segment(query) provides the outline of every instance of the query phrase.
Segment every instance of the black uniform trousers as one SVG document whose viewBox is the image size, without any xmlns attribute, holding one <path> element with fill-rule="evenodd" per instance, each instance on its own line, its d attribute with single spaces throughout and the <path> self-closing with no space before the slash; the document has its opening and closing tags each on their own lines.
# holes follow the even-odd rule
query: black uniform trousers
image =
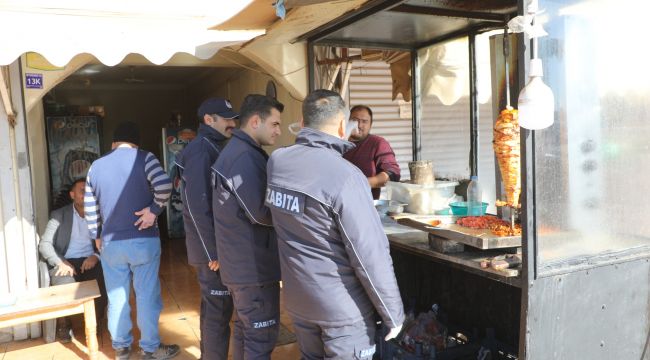
<svg viewBox="0 0 650 360">
<path fill-rule="evenodd" d="M 194 265 L 196 270 L 201 292 L 200 325 L 201 339 L 200 343 L 201 357 L 202 360 L 227 360 L 230 335 L 230 322 L 233 311 L 233 303 L 231 295 L 226 286 L 223 285 L 219 271 L 213 271 L 209 269 L 207 264 Z"/>
<path fill-rule="evenodd" d="M 279 334 L 280 322 L 280 292 L 279 281 L 255 286 L 230 286 L 236 311 L 235 315 L 233 337 L 233 360 L 266 360 L 270 359 Z"/>
</svg>

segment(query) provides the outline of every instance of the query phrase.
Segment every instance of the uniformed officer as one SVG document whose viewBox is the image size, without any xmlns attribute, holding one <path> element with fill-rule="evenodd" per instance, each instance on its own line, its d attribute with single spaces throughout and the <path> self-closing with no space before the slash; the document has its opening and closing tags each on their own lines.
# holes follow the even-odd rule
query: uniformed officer
<svg viewBox="0 0 650 360">
<path fill-rule="evenodd" d="M 199 123 L 198 136 L 186 146 L 176 158 L 176 164 L 179 168 L 182 180 L 182 190 L 181 195 L 184 207 L 183 214 L 188 262 L 195 267 L 201 291 L 200 328 L 201 336 L 200 347 L 202 360 L 227 359 L 230 334 L 229 324 L 233 310 L 232 298 L 227 288 L 222 282 L 220 273 L 213 221 L 212 202 L 212 184 L 210 167 L 216 160 L 236 125 L 235 120 L 239 115 L 233 111 L 230 101 L 220 98 L 211 98 L 204 101 L 198 109 Z"/>
<path fill-rule="evenodd" d="M 399 332 L 404 320 L 403 306 L 393 270 L 388 241 L 373 203 L 367 179 L 357 167 L 342 158 L 342 154 L 355 146 L 347 140 L 346 128 L 345 103 L 337 93 L 326 90 L 316 90 L 308 95 L 303 102 L 303 129 L 298 133 L 295 145 L 275 150 L 267 164 L 268 182 L 266 203 L 270 208 L 277 233 L 286 309 L 292 318 L 303 359 L 371 359 L 375 351 L 375 331 L 374 314 L 376 310 L 391 330 L 386 339 L 394 338 Z"/>
<path fill-rule="evenodd" d="M 266 185 L 266 165 L 268 156 L 261 146 L 274 144 L 280 133 L 280 115 L 284 106 L 272 97 L 257 95 L 248 95 L 241 108 L 240 130 L 235 130 L 232 138 L 212 168 L 215 173 L 215 185 L 213 199 L 214 220 L 223 281 L 228 286 L 233 298 L 235 310 L 233 337 L 233 359 L 269 359 L 275 345 L 279 330 L 279 287 L 280 273 L 276 239 L 269 210 L 264 204 Z"/>
</svg>

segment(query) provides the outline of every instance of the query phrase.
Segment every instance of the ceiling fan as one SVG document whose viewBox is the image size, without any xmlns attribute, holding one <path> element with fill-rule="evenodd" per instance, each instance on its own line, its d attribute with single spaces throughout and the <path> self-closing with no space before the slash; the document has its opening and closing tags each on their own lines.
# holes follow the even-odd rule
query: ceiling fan
<svg viewBox="0 0 650 360">
<path fill-rule="evenodd" d="M 135 83 L 144 83 L 145 81 L 146 80 L 135 77 L 134 72 L 134 66 L 129 66 L 130 72 L 130 76 L 124 79 L 125 82 L 128 83 L 132 84 Z"/>
</svg>

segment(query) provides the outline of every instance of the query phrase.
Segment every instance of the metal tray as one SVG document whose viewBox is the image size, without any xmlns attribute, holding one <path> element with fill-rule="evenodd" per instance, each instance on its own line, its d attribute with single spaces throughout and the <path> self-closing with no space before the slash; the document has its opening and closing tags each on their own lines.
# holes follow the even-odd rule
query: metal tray
<svg viewBox="0 0 650 360">
<path fill-rule="evenodd" d="M 419 216 L 417 217 L 402 217 L 396 220 L 399 224 L 415 228 L 432 234 L 438 237 L 454 241 L 483 250 L 488 249 L 519 247 L 521 246 L 521 236 L 498 236 L 493 234 L 491 230 L 487 229 L 474 229 L 461 226 L 449 221 L 443 216 L 433 216 L 425 217 Z M 436 227 L 432 226 L 427 222 L 432 220 L 441 220 L 441 224 Z"/>
</svg>

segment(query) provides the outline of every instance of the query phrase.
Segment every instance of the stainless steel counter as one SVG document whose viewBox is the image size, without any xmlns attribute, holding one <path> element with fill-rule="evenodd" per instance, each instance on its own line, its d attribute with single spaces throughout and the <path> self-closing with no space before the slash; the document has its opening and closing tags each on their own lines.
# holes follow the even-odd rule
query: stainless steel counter
<svg viewBox="0 0 650 360">
<path fill-rule="evenodd" d="M 389 217 L 382 217 L 382 222 L 384 230 L 387 235 L 392 251 L 400 251 L 408 253 L 441 263 L 468 272 L 510 285 L 517 287 L 521 287 L 521 276 L 519 271 L 512 271 L 506 272 L 495 270 L 491 268 L 481 268 L 480 264 L 482 260 L 493 257 L 505 254 L 504 250 L 488 250 L 466 251 L 458 253 L 445 254 L 434 251 L 429 248 L 428 233 L 409 227 L 401 225 Z"/>
</svg>

